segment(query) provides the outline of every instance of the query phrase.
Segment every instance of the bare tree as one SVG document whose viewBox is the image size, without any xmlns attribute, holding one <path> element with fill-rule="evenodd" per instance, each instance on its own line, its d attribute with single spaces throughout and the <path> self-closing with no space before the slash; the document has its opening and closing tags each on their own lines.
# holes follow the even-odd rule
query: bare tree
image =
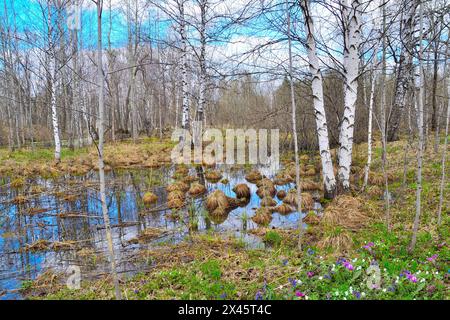
<svg viewBox="0 0 450 320">
<path fill-rule="evenodd" d="M 421 0 L 420 5 L 420 25 L 419 48 L 418 58 L 419 86 L 419 94 L 417 99 L 415 99 L 415 103 L 417 103 L 417 109 L 418 113 L 417 122 L 419 135 L 417 159 L 417 163 L 416 200 L 416 212 L 413 225 L 413 232 L 411 242 L 409 247 L 409 251 L 412 252 L 415 248 L 421 213 L 421 204 L 422 182 L 422 166 L 423 162 L 424 136 L 424 122 L 423 118 L 424 110 L 424 72 L 422 63 L 423 51 L 423 4 Z"/>
<path fill-rule="evenodd" d="M 397 69 L 395 89 L 394 98 L 390 114 L 388 119 L 387 136 L 387 141 L 393 141 L 398 139 L 398 132 L 401 118 L 405 104 L 408 89 L 411 82 L 411 76 L 413 72 L 412 65 L 412 53 L 414 45 L 414 39 L 413 35 L 414 29 L 414 18 L 416 10 L 420 0 L 407 0 L 402 3 L 402 18 L 400 34 L 402 47 L 398 63 Z"/>
<path fill-rule="evenodd" d="M 289 67 L 290 89 L 291 104 L 292 110 L 292 127 L 293 133 L 295 158 L 296 188 L 297 210 L 300 216 L 299 221 L 299 232 L 298 247 L 300 251 L 302 247 L 303 228 L 303 224 L 301 206 L 302 203 L 301 196 L 300 165 L 299 162 L 299 153 L 297 132 L 296 115 L 296 111 L 295 92 L 293 78 L 293 63 L 292 54 L 291 31 L 291 25 L 290 8 L 286 0 L 287 22 L 288 45 L 289 57 Z"/>
<path fill-rule="evenodd" d="M 119 285 L 119 281 L 116 268 L 115 256 L 113 242 L 112 234 L 109 216 L 106 200 L 105 176 L 103 152 L 104 146 L 104 128 L 105 124 L 104 101 L 104 76 L 103 72 L 102 45 L 102 22 L 103 0 L 93 1 L 97 7 L 97 73 L 99 89 L 98 100 L 98 115 L 99 113 L 98 125 L 99 139 L 97 148 L 98 154 L 100 185 L 100 194 L 103 216 L 108 247 L 111 271 L 113 277 L 116 299 L 121 301 L 121 293 Z"/>
</svg>

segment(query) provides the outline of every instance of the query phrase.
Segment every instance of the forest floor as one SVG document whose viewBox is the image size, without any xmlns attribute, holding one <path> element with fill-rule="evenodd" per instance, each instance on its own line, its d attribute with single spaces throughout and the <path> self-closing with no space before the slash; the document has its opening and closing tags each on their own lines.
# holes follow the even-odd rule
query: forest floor
<svg viewBox="0 0 450 320">
<path fill-rule="evenodd" d="M 431 138 L 425 156 L 423 172 L 422 210 L 416 248 L 412 253 L 407 251 L 411 238 L 416 199 L 416 144 L 403 140 L 389 144 L 387 174 L 389 179 L 391 230 L 387 230 L 385 215 L 384 182 L 381 164 L 381 146 L 375 143 L 369 186 L 364 192 L 360 190 L 367 153 L 367 144 L 354 145 L 352 179 L 353 188 L 350 194 L 341 196 L 332 201 L 321 200 L 325 207 L 324 218 L 306 216 L 307 227 L 301 251 L 297 248 L 298 230 L 259 228 L 252 232 L 263 239 L 266 249 L 248 249 L 239 237 L 224 237 L 212 231 L 202 234 L 190 235 L 182 242 L 175 245 L 162 243 L 151 249 L 143 249 L 136 258 L 147 264 L 150 270 L 127 277 L 121 277 L 121 290 L 125 299 L 406 299 L 448 299 L 450 281 L 448 196 L 450 185 L 445 183 L 442 225 L 437 226 L 437 213 L 442 165 L 442 147 L 435 154 Z M 72 152 L 65 149 L 60 165 L 52 163 L 52 150 L 42 150 L 32 153 L 24 151 L 7 152 L 0 151 L 0 171 L 14 175 L 16 179 L 32 175 L 81 174 L 96 167 L 95 148 Z M 114 290 L 110 276 L 105 275 L 93 280 L 82 281 L 80 290 L 67 289 L 63 275 L 47 270 L 34 281 L 23 282 L 21 292 L 28 299 L 114 299 Z M 139 144 L 121 143 L 107 146 L 105 153 L 106 163 L 112 167 L 156 167 L 163 163 L 169 163 L 172 144 L 151 139 Z M 284 163 L 291 161 L 292 155 L 283 155 Z M 316 161 L 317 157 L 310 157 L 310 161 Z"/>
</svg>

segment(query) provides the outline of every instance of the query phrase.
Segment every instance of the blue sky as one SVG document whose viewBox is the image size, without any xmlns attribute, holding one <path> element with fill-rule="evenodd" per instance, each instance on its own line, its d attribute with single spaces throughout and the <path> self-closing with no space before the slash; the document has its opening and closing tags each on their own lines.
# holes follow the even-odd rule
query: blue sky
<svg viewBox="0 0 450 320">
<path fill-rule="evenodd" d="M 33 45 L 41 46 L 42 37 L 46 32 L 46 25 L 47 9 L 45 3 L 47 1 L 41 1 L 44 6 L 44 13 L 39 1 L 27 0 L 6 0 L 7 9 L 5 10 L 3 0 L 0 7 L 0 15 L 3 20 L 7 18 L 11 27 L 15 24 L 18 33 L 24 38 L 24 33 L 27 32 L 35 33 L 41 35 Z M 111 14 L 111 43 L 113 47 L 121 47 L 127 44 L 127 27 L 125 18 L 118 8 L 113 8 L 111 12 L 105 5 L 102 22 L 104 47 L 106 48 L 110 22 L 109 20 Z M 96 35 L 97 31 L 96 12 L 95 8 L 91 7 L 82 9 L 82 33 L 80 38 L 84 48 L 91 48 L 96 46 Z M 158 24 L 160 33 L 159 37 L 162 37 L 171 23 L 162 21 Z M 152 38 L 157 36 L 154 23 L 151 27 Z M 148 35 L 149 21 L 143 23 L 142 27 L 147 29 L 145 33 Z M 9 14 L 6 18 L 6 10 Z M 23 47 L 27 45 L 22 43 Z"/>
</svg>

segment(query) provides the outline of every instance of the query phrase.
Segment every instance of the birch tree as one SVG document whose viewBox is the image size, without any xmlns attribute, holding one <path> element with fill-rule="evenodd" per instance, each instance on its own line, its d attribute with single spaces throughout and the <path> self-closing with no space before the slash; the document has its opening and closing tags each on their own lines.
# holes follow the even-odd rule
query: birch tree
<svg viewBox="0 0 450 320">
<path fill-rule="evenodd" d="M 398 133 L 401 117 L 403 112 L 410 83 L 413 72 L 412 65 L 412 53 L 414 45 L 414 39 L 413 35 L 414 27 L 414 18 L 416 10 L 420 0 L 407 0 L 402 3 L 402 17 L 400 33 L 401 46 L 401 51 L 397 67 L 394 97 L 390 115 L 388 119 L 387 138 L 388 141 L 394 141 L 398 139 Z"/>
<path fill-rule="evenodd" d="M 188 130 L 190 129 L 189 114 L 189 89 L 187 77 L 188 68 L 187 47 L 187 25 L 185 15 L 185 4 L 186 0 L 178 0 L 179 20 L 180 27 L 181 45 L 181 62 L 182 84 L 182 116 L 181 127 Z"/>
<path fill-rule="evenodd" d="M 375 68 L 377 63 L 376 53 L 375 53 L 372 70 L 371 84 L 369 101 L 368 130 L 368 134 L 367 141 L 368 145 L 367 154 L 367 161 L 364 172 L 364 177 L 362 189 L 363 189 L 367 186 L 369 173 L 372 159 L 372 144 L 373 122 L 373 109 L 375 97 L 375 86 L 377 78 L 376 72 Z"/>
<path fill-rule="evenodd" d="M 336 179 L 334 174 L 332 160 L 329 146 L 328 129 L 323 96 L 323 81 L 316 49 L 314 24 L 313 19 L 310 13 L 309 4 L 309 0 L 304 0 L 301 2 L 301 6 L 305 19 L 305 24 L 307 35 L 307 48 L 309 65 L 309 69 L 312 76 L 312 83 L 311 83 L 316 124 L 316 129 L 319 146 L 319 151 L 321 159 L 322 169 L 322 175 L 325 193 L 325 198 L 333 198 L 336 192 Z"/>
<path fill-rule="evenodd" d="M 55 50 L 54 35 L 54 26 L 52 20 L 52 5 L 50 0 L 48 3 L 48 42 L 49 50 L 48 48 L 49 56 L 48 73 L 50 98 L 51 114 L 53 130 L 53 134 L 55 151 L 54 154 L 56 162 L 60 162 L 61 158 L 61 146 L 59 124 L 57 108 L 57 102 L 56 98 L 57 90 L 57 70 L 58 72 L 57 59 Z"/>
<path fill-rule="evenodd" d="M 295 160 L 296 188 L 297 210 L 299 214 L 299 232 L 298 247 L 300 251 L 302 247 L 303 227 L 303 223 L 301 207 L 302 202 L 301 197 L 301 188 L 300 173 L 299 154 L 296 119 L 296 110 L 295 93 L 293 79 L 293 65 L 292 52 L 291 29 L 291 25 L 290 8 L 286 0 L 287 26 L 288 43 L 289 65 L 290 91 L 292 114 L 292 125 L 294 144 Z"/>
<path fill-rule="evenodd" d="M 339 188 L 343 191 L 348 191 L 350 187 L 350 170 L 352 158 L 353 138 L 358 84 L 357 80 L 359 71 L 359 49 L 361 29 L 360 0 L 348 0 L 344 2 L 340 2 L 342 16 L 344 28 L 344 59 L 343 63 L 344 67 L 344 112 L 341 124 L 339 139 L 340 146 L 338 155 L 339 167 L 338 175 L 339 179 Z"/>
<path fill-rule="evenodd" d="M 102 20 L 103 0 L 93 1 L 97 8 L 97 73 L 99 89 L 98 102 L 98 129 L 99 139 L 97 148 L 98 154 L 100 185 L 100 190 L 101 204 L 106 233 L 109 256 L 115 291 L 116 300 L 121 300 L 121 293 L 119 285 L 119 281 L 116 268 L 115 255 L 110 220 L 106 201 L 105 172 L 104 167 L 105 167 L 103 155 L 104 143 L 104 127 L 105 123 L 104 104 L 104 80 L 102 54 Z"/>
<path fill-rule="evenodd" d="M 424 136 L 424 115 L 423 117 L 424 109 L 424 72 L 422 63 L 423 51 L 423 4 L 420 0 L 420 28 L 418 62 L 419 85 L 419 94 L 417 99 L 415 99 L 415 103 L 417 103 L 417 120 L 419 141 L 418 141 L 417 164 L 416 198 L 416 211 L 414 219 L 412 237 L 409 249 L 410 253 L 414 250 L 416 243 L 421 213 L 421 203 L 422 181 L 422 166 L 423 162 Z"/>
</svg>

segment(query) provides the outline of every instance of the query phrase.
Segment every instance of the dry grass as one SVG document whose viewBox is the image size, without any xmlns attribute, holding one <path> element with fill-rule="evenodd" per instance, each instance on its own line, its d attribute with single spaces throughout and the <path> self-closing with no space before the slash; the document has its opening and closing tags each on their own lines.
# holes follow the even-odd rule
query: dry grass
<svg viewBox="0 0 450 320">
<path fill-rule="evenodd" d="M 276 195 L 277 191 L 274 184 L 270 179 L 265 178 L 260 180 L 257 183 L 258 189 L 256 193 L 260 198 L 271 197 L 273 198 Z"/>
<path fill-rule="evenodd" d="M 17 196 L 11 201 L 15 204 L 23 204 L 27 202 L 28 201 L 26 197 L 21 195 Z"/>
<path fill-rule="evenodd" d="M 238 199 L 245 198 L 249 199 L 251 196 L 251 192 L 249 187 L 245 184 L 238 184 L 232 189 Z"/>
<path fill-rule="evenodd" d="M 224 222 L 228 217 L 230 211 L 227 208 L 223 207 L 217 207 L 216 209 L 209 213 L 210 220 L 214 223 L 216 224 L 220 224 Z"/>
<path fill-rule="evenodd" d="M 159 237 L 163 234 L 166 233 L 162 230 L 157 228 L 146 228 L 135 238 L 130 240 L 131 243 L 135 243 L 137 242 L 141 243 L 145 243 L 153 240 Z"/>
<path fill-rule="evenodd" d="M 38 252 L 47 251 L 51 249 L 51 242 L 46 240 L 41 239 L 31 244 L 27 244 L 25 247 L 25 251 L 34 252 Z"/>
<path fill-rule="evenodd" d="M 190 175 L 186 176 L 181 180 L 185 183 L 188 184 L 190 184 L 194 182 L 199 180 L 198 177 Z"/>
<path fill-rule="evenodd" d="M 207 210 L 211 213 L 217 209 L 217 208 L 226 209 L 227 209 L 229 205 L 228 198 L 223 192 L 219 190 L 215 190 L 214 192 L 209 195 L 208 196 L 205 202 L 205 206 Z"/>
<path fill-rule="evenodd" d="M 282 200 L 286 197 L 287 193 L 285 190 L 281 190 L 277 192 L 277 195 L 278 199 Z"/>
<path fill-rule="evenodd" d="M 62 242 L 56 241 L 52 243 L 52 246 L 51 246 L 54 251 L 63 251 L 72 250 L 76 248 L 76 244 L 78 244 L 74 241 L 64 241 Z"/>
<path fill-rule="evenodd" d="M 283 215 L 286 215 L 291 213 L 295 211 L 293 207 L 285 203 L 282 204 L 274 208 L 274 211 L 279 213 Z"/>
<path fill-rule="evenodd" d="M 19 177 L 14 179 L 13 179 L 10 184 L 11 187 L 17 189 L 18 189 L 24 186 L 25 184 L 25 180 L 23 178 Z"/>
<path fill-rule="evenodd" d="M 178 209 L 184 206 L 185 196 L 184 192 L 183 192 L 179 190 L 175 190 L 173 191 L 168 193 L 167 198 L 167 207 L 171 209 Z"/>
<path fill-rule="evenodd" d="M 221 180 L 222 178 L 222 173 L 216 170 L 209 170 L 205 172 L 205 178 L 207 181 L 215 183 Z"/>
<path fill-rule="evenodd" d="M 285 185 L 294 182 L 294 179 L 286 173 L 282 172 L 282 173 L 277 174 L 275 178 L 274 179 L 274 184 L 277 185 Z"/>
<path fill-rule="evenodd" d="M 148 206 L 149 205 L 151 205 L 157 202 L 158 198 L 154 193 L 150 192 L 146 192 L 143 197 L 142 199 L 144 204 Z"/>
<path fill-rule="evenodd" d="M 362 205 L 359 199 L 346 195 L 342 195 L 335 198 L 331 204 L 325 209 L 321 224 L 328 227 L 342 227 L 348 230 L 356 231 L 364 227 L 368 220 L 367 216 L 361 209 Z"/>
<path fill-rule="evenodd" d="M 264 197 L 261 201 L 260 203 L 262 207 L 271 207 L 276 206 L 277 202 L 273 199 L 270 197 Z"/>
<path fill-rule="evenodd" d="M 319 216 L 315 213 L 311 211 L 304 217 L 303 221 L 309 225 L 315 225 L 319 224 L 321 220 Z"/>
<path fill-rule="evenodd" d="M 195 183 L 192 183 L 188 191 L 189 195 L 190 195 L 193 197 L 197 197 L 202 195 L 206 193 L 207 191 L 206 187 L 203 185 L 197 182 L 193 182 Z"/>
<path fill-rule="evenodd" d="M 167 186 L 166 188 L 167 192 L 172 193 L 170 192 L 176 191 L 180 191 L 184 193 L 188 191 L 189 189 L 189 185 L 181 181 L 178 181 L 172 184 Z"/>
<path fill-rule="evenodd" d="M 301 182 L 301 190 L 306 191 L 314 191 L 318 190 L 319 191 L 323 189 L 323 186 L 319 183 L 317 183 L 313 181 L 307 179 L 303 179 Z"/>
<path fill-rule="evenodd" d="M 252 170 L 252 171 L 248 173 L 245 177 L 246 180 L 251 183 L 255 183 L 263 178 L 263 177 L 260 172 L 256 170 Z"/>
<path fill-rule="evenodd" d="M 184 201 L 179 199 L 171 199 L 173 200 L 168 200 L 167 205 L 168 208 L 171 209 L 179 209 L 183 207 L 184 205 Z"/>
<path fill-rule="evenodd" d="M 332 248 L 333 250 L 336 254 L 343 254 L 351 251 L 353 244 L 352 238 L 351 237 L 347 232 L 343 232 L 336 235 L 332 235 L 326 236 L 319 240 L 318 244 L 317 244 L 319 248 L 323 249 L 327 249 Z"/>
<path fill-rule="evenodd" d="M 296 189 L 292 189 L 290 190 L 289 190 L 286 196 L 283 200 L 284 203 L 291 205 L 296 207 L 298 203 L 297 195 L 297 191 Z M 313 205 L 314 205 L 314 200 L 311 194 L 307 193 L 301 193 L 302 204 L 302 208 L 308 210 L 312 209 Z"/>
<path fill-rule="evenodd" d="M 269 224 L 271 222 L 272 218 L 271 212 L 270 209 L 266 208 L 263 207 L 256 210 L 256 214 L 251 218 L 256 224 L 265 226 Z"/>
</svg>

